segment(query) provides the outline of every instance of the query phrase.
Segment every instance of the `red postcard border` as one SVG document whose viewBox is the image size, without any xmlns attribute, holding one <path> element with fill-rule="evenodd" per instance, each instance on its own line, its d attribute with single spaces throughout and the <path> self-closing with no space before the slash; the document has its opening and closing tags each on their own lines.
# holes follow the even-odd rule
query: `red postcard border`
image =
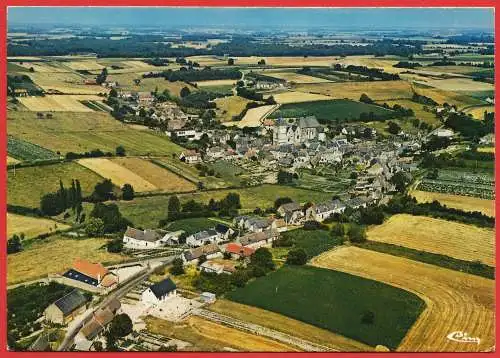
<svg viewBox="0 0 500 358">
<path fill-rule="evenodd" d="M 207 7 L 319 7 L 404 7 L 408 8 L 425 7 L 482 7 L 495 8 L 495 56 L 500 42 L 498 32 L 500 21 L 496 11 L 496 0 L 404 0 L 381 0 L 377 1 L 363 0 L 253 0 L 130 0 L 67 0 L 63 1 L 51 0 L 4 0 L 0 9 L 0 61 L 0 71 L 2 78 L 6 78 L 7 63 L 6 59 L 7 17 L 7 6 L 100 6 L 104 7 L 117 6 L 142 6 Z M 2 264 L 0 272 L 0 356 L 5 357 L 67 357 L 84 356 L 87 352 L 11 352 L 7 350 L 6 276 L 7 264 L 7 256 L 5 247 L 7 239 L 6 220 L 7 178 L 6 171 L 7 143 L 6 132 L 7 128 L 6 121 L 7 111 L 6 100 L 7 90 L 5 80 L 0 87 L 0 133 L 4 133 L 0 137 L 0 235 L 4 238 L 3 249 L 0 249 L 0 260 Z M 129 357 L 140 357 L 165 354 L 170 356 L 183 357 L 216 358 L 222 355 L 234 357 L 259 358 L 270 356 L 274 358 L 304 357 L 312 353 L 219 353 L 191 352 L 162 353 L 154 352 L 94 352 L 90 355 L 97 357 L 121 357 L 125 354 Z M 414 357 L 433 356 L 437 353 L 402 353 L 398 352 L 384 353 L 314 353 L 315 356 L 348 357 L 381 357 L 385 356 L 402 357 Z M 496 351 L 489 353 L 439 353 L 439 357 L 450 358 L 459 355 L 463 357 L 500 356 Z M 495 159 L 495 177 L 498 178 L 500 172 L 498 155 Z M 499 72 L 495 70 L 495 92 L 500 78 Z M 495 132 L 495 139 L 497 143 L 500 138 L 500 130 L 496 125 Z M 500 212 L 500 202 L 495 201 L 495 213 Z M 495 101 L 495 113 L 499 112 L 500 105 Z M 497 179 L 495 189 L 497 196 L 500 185 Z M 500 246 L 496 244 L 496 258 L 500 253 Z M 500 321 L 497 308 L 496 313 L 496 327 Z M 496 297 L 498 297 L 499 287 L 495 281 Z M 496 231 L 496 241 L 498 244 L 498 235 Z"/>
</svg>

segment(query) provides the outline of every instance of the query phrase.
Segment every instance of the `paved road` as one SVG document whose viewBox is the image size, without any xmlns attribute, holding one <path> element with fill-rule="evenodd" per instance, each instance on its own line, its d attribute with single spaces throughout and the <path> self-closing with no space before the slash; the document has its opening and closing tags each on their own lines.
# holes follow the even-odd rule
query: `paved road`
<svg viewBox="0 0 500 358">
<path fill-rule="evenodd" d="M 326 352 L 337 351 L 329 347 L 311 342 L 303 339 L 292 336 L 288 334 L 255 324 L 239 320 L 219 313 L 199 308 L 193 311 L 194 314 L 206 319 L 234 328 L 262 336 L 267 337 L 280 342 L 297 347 L 302 350 L 308 352 Z"/>
<path fill-rule="evenodd" d="M 156 267 L 151 264 L 144 273 L 128 282 L 124 285 L 116 289 L 106 296 L 102 302 L 92 310 L 90 310 L 82 316 L 78 318 L 78 324 L 73 323 L 70 329 L 69 328 L 63 341 L 58 348 L 58 351 L 64 351 L 71 347 L 75 337 L 83 326 L 92 316 L 94 312 L 101 308 L 105 308 L 109 304 L 111 300 L 116 299 L 118 300 L 124 296 L 135 287 L 135 286 L 144 281 L 150 276 Z M 162 258 L 161 262 L 167 264 L 173 261 L 175 255 L 167 258 Z M 154 263 L 158 263 L 160 259 L 153 259 Z"/>
</svg>

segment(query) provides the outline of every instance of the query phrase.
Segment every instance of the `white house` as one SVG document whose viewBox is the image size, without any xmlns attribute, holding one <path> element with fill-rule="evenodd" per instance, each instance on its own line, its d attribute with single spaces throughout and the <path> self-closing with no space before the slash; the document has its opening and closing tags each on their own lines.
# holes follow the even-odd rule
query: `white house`
<svg viewBox="0 0 500 358">
<path fill-rule="evenodd" d="M 333 200 L 335 201 L 320 204 L 309 207 L 306 211 L 306 220 L 315 220 L 321 222 L 335 214 L 340 214 L 345 210 L 346 206 L 337 200 Z"/>
<path fill-rule="evenodd" d="M 123 240 L 124 246 L 128 248 L 139 249 L 153 249 L 160 248 L 166 245 L 171 240 L 174 233 L 164 231 L 146 230 L 139 230 L 128 226 L 124 235 Z"/>
<path fill-rule="evenodd" d="M 141 301 L 148 304 L 157 305 L 164 302 L 170 298 L 177 296 L 177 292 L 175 283 L 169 278 L 164 279 L 164 280 L 154 284 L 148 288 L 142 293 L 141 297 Z"/>
<path fill-rule="evenodd" d="M 196 247 L 208 244 L 215 243 L 222 241 L 222 237 L 216 230 L 212 229 L 207 229 L 209 230 L 204 230 L 191 235 L 186 238 L 186 244 L 192 247 Z"/>
<path fill-rule="evenodd" d="M 203 254 L 208 259 L 219 258 L 223 256 L 221 251 L 217 244 L 213 243 L 195 248 L 192 249 L 183 253 L 181 257 L 185 265 L 186 264 L 197 264 L 199 259 Z"/>
<path fill-rule="evenodd" d="M 201 162 L 202 159 L 200 154 L 193 150 L 187 150 L 183 152 L 182 152 L 179 157 L 180 160 L 185 162 L 189 164 L 193 164 L 196 163 Z"/>
</svg>

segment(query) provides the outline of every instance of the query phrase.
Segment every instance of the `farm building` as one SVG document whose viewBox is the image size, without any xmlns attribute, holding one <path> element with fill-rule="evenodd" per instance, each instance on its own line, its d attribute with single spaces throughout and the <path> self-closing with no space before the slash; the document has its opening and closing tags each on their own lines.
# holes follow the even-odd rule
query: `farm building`
<svg viewBox="0 0 500 358">
<path fill-rule="evenodd" d="M 313 205 L 306 210 L 306 220 L 313 220 L 321 222 L 335 214 L 341 214 L 345 209 L 347 207 L 338 200 L 335 200 L 330 202 L 314 205 Z"/>
<path fill-rule="evenodd" d="M 304 215 L 301 205 L 295 202 L 291 202 L 291 203 L 282 204 L 277 210 L 277 211 L 284 219 L 286 224 L 289 225 L 298 224 L 303 219 Z"/>
<path fill-rule="evenodd" d="M 248 247 L 255 249 L 262 247 L 270 247 L 273 241 L 279 237 L 279 233 L 274 230 L 268 230 L 264 231 L 251 233 L 241 237 L 238 239 L 239 243 L 243 246 Z"/>
<path fill-rule="evenodd" d="M 142 293 L 141 298 L 142 302 L 151 304 L 156 305 L 166 301 L 168 299 L 177 296 L 177 287 L 173 281 L 169 278 L 164 279 L 164 280 L 154 284 L 148 288 Z"/>
<path fill-rule="evenodd" d="M 194 164 L 202 161 L 201 156 L 201 155 L 195 151 L 193 150 L 187 150 L 183 152 L 182 152 L 179 157 L 180 160 L 185 162 L 188 164 Z"/>
<path fill-rule="evenodd" d="M 86 308 L 86 304 L 88 300 L 86 296 L 77 290 L 74 290 L 69 293 L 56 301 L 47 307 L 44 312 L 44 317 L 47 322 L 55 323 L 60 324 L 66 324 L 70 321 L 75 317 L 84 312 Z"/>
<path fill-rule="evenodd" d="M 116 275 L 108 270 L 100 263 L 92 263 L 85 260 L 78 259 L 74 263 L 72 268 L 64 273 L 63 276 L 67 279 L 67 283 L 71 284 L 73 280 L 77 287 L 85 287 L 85 285 L 102 288 L 112 288 L 118 284 L 118 279 Z"/>
<path fill-rule="evenodd" d="M 217 244 L 213 243 L 195 248 L 183 253 L 182 257 L 184 264 L 196 264 L 200 256 L 205 255 L 207 259 L 211 259 L 219 257 L 223 257 L 221 251 Z"/>
<path fill-rule="evenodd" d="M 273 145 L 290 144 L 299 145 L 311 141 L 316 141 L 324 139 L 324 135 L 322 127 L 314 116 L 309 116 L 309 117 L 277 119 L 273 128 Z"/>
<path fill-rule="evenodd" d="M 221 241 L 221 237 L 218 232 L 213 229 L 207 229 L 209 230 L 204 230 L 191 235 L 186 238 L 186 244 L 187 244 L 192 247 L 196 247 L 213 243 L 217 243 Z"/>
<path fill-rule="evenodd" d="M 251 256 L 255 251 L 256 250 L 250 247 L 242 246 L 241 244 L 235 243 L 228 243 L 225 248 L 225 252 L 229 253 L 233 259 L 247 258 Z"/>
<path fill-rule="evenodd" d="M 139 249 L 151 249 L 160 248 L 166 245 L 170 240 L 173 235 L 172 233 L 156 231 L 157 230 L 139 230 L 128 226 L 124 235 L 123 240 L 124 246 L 128 248 Z"/>
<path fill-rule="evenodd" d="M 248 230 L 254 232 L 260 232 L 267 229 L 271 226 L 271 222 L 267 219 L 263 218 L 247 216 L 239 216 L 234 219 L 234 222 L 237 227 L 241 229 Z"/>
</svg>

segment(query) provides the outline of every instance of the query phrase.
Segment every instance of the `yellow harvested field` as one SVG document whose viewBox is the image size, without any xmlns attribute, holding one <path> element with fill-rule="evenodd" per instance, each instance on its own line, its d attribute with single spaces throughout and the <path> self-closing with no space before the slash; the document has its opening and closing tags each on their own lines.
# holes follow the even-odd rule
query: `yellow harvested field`
<svg viewBox="0 0 500 358">
<path fill-rule="evenodd" d="M 474 81 L 468 78 L 454 78 L 452 79 L 428 79 L 424 84 L 446 91 L 494 91 L 494 85 L 492 84 L 479 81 Z"/>
<path fill-rule="evenodd" d="M 27 69 L 33 68 L 34 72 L 37 73 L 55 73 L 70 72 L 70 69 L 64 67 L 61 63 L 55 62 L 16 62 L 16 65 L 18 65 Z M 32 75 L 31 73 L 30 76 Z"/>
<path fill-rule="evenodd" d="M 440 203 L 449 207 L 467 211 L 478 211 L 493 217 L 495 216 L 495 204 L 494 200 L 491 200 L 473 197 L 456 195 L 451 194 L 414 190 L 409 194 L 416 198 L 418 202 L 431 202 L 435 200 L 439 201 Z M 487 149 L 495 149 L 493 148 L 484 148 Z"/>
<path fill-rule="evenodd" d="M 385 103 L 392 107 L 396 104 L 400 105 L 406 108 L 414 110 L 415 117 L 427 123 L 435 126 L 437 125 L 441 125 L 441 122 L 431 110 L 427 111 L 424 110 L 424 105 L 414 102 L 408 99 L 403 99 L 399 100 L 377 101 L 381 105 Z"/>
<path fill-rule="evenodd" d="M 245 305 L 224 299 L 219 299 L 213 304 L 207 307 L 208 309 L 241 320 L 282 332 L 296 337 L 316 343 L 327 346 L 335 350 L 346 352 L 366 351 L 373 351 L 373 348 L 365 344 L 326 330 L 288 317 L 280 314 L 252 306 Z"/>
<path fill-rule="evenodd" d="M 94 238 L 82 239 L 66 238 L 59 235 L 56 235 L 44 240 L 38 240 L 24 250 L 18 253 L 8 255 L 7 262 L 8 266 L 7 271 L 7 284 L 13 284 L 45 277 L 50 273 L 61 273 L 70 268 L 76 258 L 81 258 L 92 262 L 111 263 L 117 263 L 126 260 L 128 257 L 122 254 L 111 253 L 107 252 L 105 246 L 109 240 L 104 238 Z"/>
<path fill-rule="evenodd" d="M 67 66 L 73 70 L 85 70 L 89 71 L 96 70 L 100 70 L 106 67 L 102 65 L 97 62 L 96 59 L 91 59 L 89 60 L 77 60 L 73 61 L 65 62 L 66 66 Z"/>
<path fill-rule="evenodd" d="M 168 81 L 163 78 L 142 78 L 143 71 L 139 73 L 133 72 L 135 73 L 110 73 L 108 80 L 117 82 L 122 90 L 129 91 L 141 91 L 148 92 L 155 91 L 157 88 L 160 93 L 167 89 L 172 95 L 179 97 L 181 89 L 184 87 L 188 87 L 191 91 L 195 91 L 197 89 L 181 81 L 172 82 Z M 140 84 L 136 85 L 134 82 L 135 79 L 140 79 Z"/>
<path fill-rule="evenodd" d="M 245 98 L 238 96 L 230 96 L 226 97 L 223 97 L 215 99 L 215 102 L 217 106 L 216 112 L 218 117 L 222 122 L 231 121 L 233 117 L 239 115 L 245 108 L 247 104 L 252 101 Z"/>
<path fill-rule="evenodd" d="M 478 147 L 477 150 L 479 152 L 491 153 L 495 153 L 495 147 Z"/>
<path fill-rule="evenodd" d="M 294 90 L 307 93 L 317 93 L 339 99 L 347 98 L 354 100 L 359 100 L 361 94 L 366 93 L 372 100 L 381 101 L 393 99 L 410 99 L 412 96 L 412 92 L 410 84 L 405 81 L 368 81 L 366 82 L 353 82 L 331 83 L 305 84 L 297 85 Z"/>
<path fill-rule="evenodd" d="M 8 156 L 7 157 L 7 165 L 16 164 L 22 162 L 12 157 Z"/>
<path fill-rule="evenodd" d="M 170 192 L 187 192 L 196 190 L 196 185 L 173 173 L 153 163 L 146 159 L 128 157 L 130 158 L 116 158 L 111 161 L 137 174 L 146 181 L 158 189 Z"/>
<path fill-rule="evenodd" d="M 433 100 L 442 105 L 445 102 L 451 105 L 456 105 L 460 109 L 467 106 L 483 104 L 481 100 L 466 95 L 451 91 L 445 91 L 440 89 L 416 85 L 414 88 L 416 93 L 432 98 Z"/>
<path fill-rule="evenodd" d="M 79 102 L 85 100 L 102 101 L 103 98 L 95 95 L 47 95 L 43 97 L 19 97 L 19 101 L 30 111 L 49 111 L 72 112 L 94 112 L 92 109 Z"/>
<path fill-rule="evenodd" d="M 222 86 L 229 85 L 235 85 L 237 81 L 238 80 L 229 79 L 225 79 L 223 80 L 211 80 L 195 82 L 198 86 L 199 87 Z"/>
<path fill-rule="evenodd" d="M 186 60 L 196 62 L 200 64 L 200 66 L 207 66 L 220 65 L 227 64 L 228 60 L 221 57 L 214 56 L 210 55 L 202 55 L 198 56 L 191 56 L 186 58 Z"/>
<path fill-rule="evenodd" d="M 153 333 L 175 338 L 189 342 L 194 345 L 193 350 L 198 351 L 224 351 L 226 347 L 239 351 L 258 352 L 275 352 L 298 351 L 294 348 L 273 340 L 257 335 L 252 334 L 232 328 L 195 316 L 191 316 L 186 320 L 179 323 L 174 323 L 149 316 L 145 319 L 148 330 Z"/>
<path fill-rule="evenodd" d="M 427 306 L 398 347 L 396 351 L 411 352 L 481 352 L 494 349 L 495 341 L 495 281 L 481 277 L 463 273 L 394 256 L 350 246 L 345 246 L 321 254 L 312 260 L 312 265 L 340 271 L 389 284 L 411 292 L 417 295 L 425 301 Z M 471 337 L 480 337 L 480 344 L 456 342 L 446 337 L 456 331 L 466 332 Z"/>
<path fill-rule="evenodd" d="M 385 59 L 382 57 L 376 57 L 369 55 L 365 56 L 349 56 L 342 58 L 334 62 L 347 66 L 351 65 L 358 66 L 365 66 L 371 68 L 377 68 L 389 73 L 398 73 L 402 72 L 407 71 L 407 69 L 401 68 L 396 68 L 392 66 L 400 61 L 394 60 Z"/>
<path fill-rule="evenodd" d="M 225 122 L 224 124 L 229 126 L 231 125 L 235 125 L 239 128 L 250 127 L 257 127 L 261 125 L 263 119 L 276 110 L 280 106 L 276 105 L 266 105 L 255 108 L 249 109 L 246 113 L 242 120 L 237 122 Z"/>
<path fill-rule="evenodd" d="M 84 84 L 85 77 L 71 72 L 55 72 L 51 73 L 43 72 L 34 72 L 27 75 L 40 87 L 47 91 L 57 91 L 64 94 L 93 94 L 106 93 L 110 90 L 98 85 L 88 85 Z"/>
<path fill-rule="evenodd" d="M 368 240 L 402 246 L 414 249 L 448 256 L 467 261 L 479 261 L 491 266 L 495 266 L 495 234 L 493 230 L 455 222 L 421 216 L 414 216 L 406 214 L 398 214 L 391 217 L 381 225 L 372 226 L 367 232 Z"/>
<path fill-rule="evenodd" d="M 313 93 L 307 93 L 296 91 L 288 91 L 290 92 L 285 92 L 273 95 L 276 102 L 280 104 L 292 103 L 307 102 L 313 101 L 328 100 L 333 98 L 323 94 Z"/>
<path fill-rule="evenodd" d="M 132 171 L 106 158 L 87 158 L 83 159 L 79 159 L 77 163 L 93 171 L 99 175 L 110 180 L 117 186 L 121 187 L 125 184 L 129 184 L 133 186 L 135 192 L 143 192 L 154 191 L 158 189 L 157 187 Z"/>
<path fill-rule="evenodd" d="M 495 112 L 495 106 L 493 105 L 486 105 L 484 106 L 480 106 L 468 108 L 463 111 L 467 114 L 471 114 L 475 119 L 482 120 L 484 119 L 484 112 Z"/>
<path fill-rule="evenodd" d="M 323 56 L 325 57 L 310 56 L 306 57 L 300 56 L 267 57 L 251 56 L 249 57 L 234 57 L 236 61 L 235 62 L 236 65 L 249 64 L 256 64 L 262 59 L 266 60 L 266 65 L 281 66 L 290 66 L 294 67 L 311 66 L 330 66 L 334 63 L 339 60 L 339 57 L 331 56 Z"/>
<path fill-rule="evenodd" d="M 52 220 L 41 218 L 30 217 L 9 213 L 7 213 L 7 237 L 11 238 L 10 237 L 15 234 L 19 234 L 23 233 L 27 239 L 28 238 L 35 237 L 41 234 L 52 232 L 58 230 L 64 230 L 69 228 L 70 226 L 63 224 L 57 222 Z"/>
<path fill-rule="evenodd" d="M 305 75 L 292 72 L 274 72 L 270 73 L 264 72 L 263 74 L 273 77 L 286 80 L 287 81 L 297 83 L 317 83 L 332 82 L 330 81 L 322 78 Z"/>
</svg>

